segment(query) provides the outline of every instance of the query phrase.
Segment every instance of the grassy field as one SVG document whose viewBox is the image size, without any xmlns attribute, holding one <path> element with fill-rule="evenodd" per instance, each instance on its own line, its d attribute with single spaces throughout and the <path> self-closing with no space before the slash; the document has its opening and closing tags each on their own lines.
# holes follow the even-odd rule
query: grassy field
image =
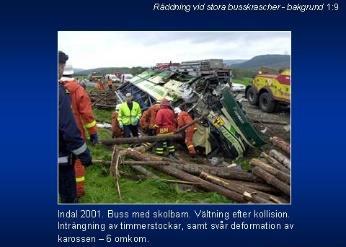
<svg viewBox="0 0 346 247">
<path fill-rule="evenodd" d="M 246 86 L 251 84 L 253 79 L 254 78 L 246 77 L 242 77 L 244 78 L 236 79 L 232 79 L 232 82 L 242 84 Z"/>
<path fill-rule="evenodd" d="M 120 166 L 120 170 L 127 175 L 120 178 L 120 186 L 122 194 L 122 201 L 120 201 L 118 196 L 113 178 L 109 174 L 108 167 L 104 167 L 99 164 L 94 164 L 94 165 L 86 169 L 86 181 L 85 183 L 86 195 L 80 199 L 80 203 L 167 203 L 228 203 L 232 201 L 216 193 L 212 193 L 200 191 L 182 189 L 180 185 L 165 182 L 157 179 L 144 179 L 140 180 L 131 178 L 136 174 L 128 167 Z M 101 145 L 92 146 L 90 143 L 88 143 L 94 159 L 109 160 L 111 159 L 111 150 Z M 94 111 L 96 118 L 99 122 L 111 122 L 111 111 L 94 109 Z M 98 129 L 100 139 L 107 139 L 111 137 L 110 131 L 103 129 Z M 175 179 L 161 173 L 160 177 Z"/>
</svg>

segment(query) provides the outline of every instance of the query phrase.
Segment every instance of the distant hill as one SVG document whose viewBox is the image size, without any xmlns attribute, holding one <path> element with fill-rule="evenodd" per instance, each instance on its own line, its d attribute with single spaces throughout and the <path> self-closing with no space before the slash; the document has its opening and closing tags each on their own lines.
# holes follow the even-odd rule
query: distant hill
<svg viewBox="0 0 346 247">
<path fill-rule="evenodd" d="M 78 68 L 73 68 L 74 72 L 74 73 L 78 73 L 85 70 L 86 69 Z"/>
<path fill-rule="evenodd" d="M 232 59 L 224 60 L 224 63 L 229 66 L 233 69 L 238 69 L 252 71 L 252 72 L 257 70 L 261 67 L 268 67 L 274 69 L 278 69 L 290 67 L 290 55 L 269 54 L 267 55 L 262 55 L 256 56 L 249 60 L 239 59 Z M 129 73 L 135 75 L 142 72 L 147 68 L 141 67 L 104 67 L 100 68 L 88 69 L 86 70 L 75 68 L 75 75 L 86 76 L 94 72 L 105 74 L 112 74 L 116 72 L 125 73 Z"/>
<path fill-rule="evenodd" d="M 249 60 L 241 63 L 235 64 L 232 65 L 232 68 L 246 69 L 251 70 L 257 70 L 261 67 L 267 67 L 275 69 L 288 68 L 290 67 L 290 55 L 269 54 L 267 55 L 262 55 L 256 56 Z"/>
<path fill-rule="evenodd" d="M 140 73 L 145 70 L 145 68 L 139 67 L 131 67 L 133 68 L 127 67 L 105 67 L 101 68 L 97 68 L 85 70 L 81 70 L 74 73 L 82 76 L 86 76 L 92 73 L 93 72 L 104 74 L 112 74 L 116 72 L 118 72 L 128 74 L 135 74 L 133 75 Z"/>
<path fill-rule="evenodd" d="M 223 60 L 225 65 L 231 66 L 235 64 L 243 63 L 244 62 L 248 60 L 242 59 L 230 59 L 228 60 Z"/>
</svg>

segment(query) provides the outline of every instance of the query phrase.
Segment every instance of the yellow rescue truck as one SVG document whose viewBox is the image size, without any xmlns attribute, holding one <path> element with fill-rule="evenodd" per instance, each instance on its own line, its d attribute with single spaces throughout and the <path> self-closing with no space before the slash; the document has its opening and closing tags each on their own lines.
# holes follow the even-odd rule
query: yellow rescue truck
<svg viewBox="0 0 346 247">
<path fill-rule="evenodd" d="M 277 74 L 272 74 L 264 73 L 260 71 L 253 80 L 252 84 L 248 86 L 245 91 L 246 97 L 251 105 L 258 105 L 262 111 L 267 112 L 272 112 L 276 110 L 277 105 L 289 105 L 290 103 L 291 80 L 290 71 L 289 69 L 286 69 Z"/>
</svg>

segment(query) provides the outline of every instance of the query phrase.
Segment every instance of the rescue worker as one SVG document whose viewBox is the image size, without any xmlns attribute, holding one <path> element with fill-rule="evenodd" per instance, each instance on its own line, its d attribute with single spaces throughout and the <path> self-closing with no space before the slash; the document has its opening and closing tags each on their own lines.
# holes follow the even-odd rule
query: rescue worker
<svg viewBox="0 0 346 247">
<path fill-rule="evenodd" d="M 120 104 L 119 104 L 115 106 L 117 107 L 116 108 L 115 112 L 112 113 L 112 138 L 116 138 L 121 137 L 123 136 L 123 132 L 119 125 L 118 117 L 120 106 Z"/>
<path fill-rule="evenodd" d="M 155 127 L 155 123 L 156 115 L 158 111 L 160 108 L 160 103 L 158 100 L 154 105 L 150 106 L 147 111 L 144 112 L 142 117 L 141 120 L 141 128 L 144 129 L 145 129 L 149 136 L 151 136 L 155 135 L 156 130 Z"/>
<path fill-rule="evenodd" d="M 109 76 L 107 81 L 108 89 L 111 90 L 113 89 L 113 82 Z"/>
<path fill-rule="evenodd" d="M 149 129 L 149 113 L 148 109 L 146 110 L 142 113 L 142 115 L 140 119 L 140 126 L 142 130 L 144 133 L 148 133 Z"/>
<path fill-rule="evenodd" d="M 60 201 L 63 203 L 72 203 L 77 202 L 75 172 L 74 173 L 73 159 L 78 158 L 84 166 L 88 166 L 92 164 L 92 158 L 84 140 L 82 138 L 74 118 L 71 108 L 70 98 L 67 93 L 65 88 L 59 83 L 59 157 L 58 161 L 59 167 L 59 189 Z M 66 61 L 68 60 L 68 56 L 59 50 L 59 80 L 63 73 Z"/>
<path fill-rule="evenodd" d="M 124 137 L 131 137 L 131 133 L 133 137 L 138 137 L 138 130 L 139 120 L 141 116 L 141 110 L 140 106 L 137 102 L 133 101 L 133 97 L 131 93 L 127 93 L 126 96 L 126 101 L 121 104 L 119 108 L 119 112 L 118 117 L 119 127 L 122 129 L 124 133 Z"/>
<path fill-rule="evenodd" d="M 160 108 L 157 113 L 156 115 L 155 122 L 155 126 L 157 131 L 157 135 L 163 135 L 172 133 L 176 130 L 176 126 L 175 117 L 174 113 L 170 106 L 170 104 L 168 100 L 164 98 L 161 102 L 160 104 Z M 157 144 L 155 150 L 156 154 L 161 155 L 165 155 L 166 152 L 171 157 L 175 157 L 175 147 L 173 142 L 171 141 L 160 141 L 162 142 L 157 142 Z"/>
<path fill-rule="evenodd" d="M 101 79 L 97 79 L 96 86 L 97 90 L 102 91 L 106 90 L 105 89 L 103 82 L 102 83 Z"/>
<path fill-rule="evenodd" d="M 75 120 L 80 131 L 81 137 L 86 141 L 86 136 L 85 129 L 87 129 L 90 139 L 91 143 L 95 145 L 98 143 L 98 139 L 96 123 L 93 112 L 92 108 L 92 104 L 88 94 L 84 89 L 73 77 L 74 72 L 71 65 L 66 65 L 64 71 L 63 76 L 60 80 L 60 82 L 69 92 L 70 97 L 72 105 L 72 110 Z M 74 165 L 76 178 L 77 190 L 77 197 L 82 197 L 85 193 L 84 185 L 85 179 L 85 168 L 81 163 L 79 159 L 76 159 Z"/>
<path fill-rule="evenodd" d="M 187 147 L 189 153 L 192 157 L 196 155 L 196 152 L 193 143 L 192 138 L 193 140 L 193 135 L 197 128 L 196 128 L 195 124 L 193 124 L 185 130 L 185 143 Z M 177 122 L 178 128 L 181 128 L 189 124 L 194 121 L 187 111 L 182 111 L 179 107 L 175 107 L 177 108 L 174 108 L 174 111 L 177 116 Z"/>
</svg>

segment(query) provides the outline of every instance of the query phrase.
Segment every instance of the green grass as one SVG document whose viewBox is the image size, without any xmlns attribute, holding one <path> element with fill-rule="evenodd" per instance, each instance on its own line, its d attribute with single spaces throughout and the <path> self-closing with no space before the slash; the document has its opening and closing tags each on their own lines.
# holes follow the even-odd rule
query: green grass
<svg viewBox="0 0 346 247">
<path fill-rule="evenodd" d="M 85 185 L 86 195 L 80 199 L 80 203 L 167 203 L 230 203 L 230 200 L 216 193 L 197 191 L 182 190 L 179 185 L 155 179 L 144 179 L 140 180 L 136 179 L 130 179 L 136 174 L 131 168 L 124 166 L 120 166 L 120 170 L 130 176 L 122 176 L 119 181 L 122 195 L 122 200 L 120 201 L 113 178 L 109 173 L 109 168 L 95 163 L 94 165 L 86 169 L 86 178 Z M 90 148 L 94 159 L 111 160 L 112 150 L 103 146 L 100 144 L 93 146 L 88 142 Z M 110 122 L 111 111 L 101 110 L 95 109 L 94 112 L 98 120 Z M 99 129 L 98 131 L 100 140 L 110 138 L 110 132 L 104 129 Z M 154 172 L 162 178 L 169 179 L 176 179 L 164 174 L 160 174 L 151 169 Z"/>
<path fill-rule="evenodd" d="M 106 171 L 95 166 L 87 169 L 86 195 L 79 201 L 82 203 L 158 203 L 226 203 L 230 201 L 219 194 L 213 193 L 200 192 L 182 191 L 177 185 L 171 184 L 155 179 L 133 180 L 121 177 L 119 185 L 120 184 L 122 200 L 120 201 L 113 178 L 108 175 Z"/>
<path fill-rule="evenodd" d="M 252 168 L 249 162 L 253 158 L 258 158 L 260 156 L 261 150 L 262 149 L 251 149 L 246 153 L 246 157 L 240 157 L 234 161 L 235 163 L 240 165 L 241 166 L 243 170 L 247 171 L 251 171 L 252 169 Z"/>
<path fill-rule="evenodd" d="M 243 170 L 248 171 L 252 170 L 251 169 L 251 165 L 249 164 L 249 160 L 247 159 L 242 158 L 238 158 L 235 162 L 235 163 L 240 165 L 241 166 Z"/>
<path fill-rule="evenodd" d="M 251 84 L 253 79 L 253 78 L 248 77 L 244 77 L 242 78 L 232 79 L 232 82 L 242 84 L 246 86 Z"/>
<path fill-rule="evenodd" d="M 96 118 L 98 122 L 106 122 L 110 123 L 111 121 L 112 112 L 115 110 L 102 110 L 94 108 L 94 113 Z"/>
</svg>

